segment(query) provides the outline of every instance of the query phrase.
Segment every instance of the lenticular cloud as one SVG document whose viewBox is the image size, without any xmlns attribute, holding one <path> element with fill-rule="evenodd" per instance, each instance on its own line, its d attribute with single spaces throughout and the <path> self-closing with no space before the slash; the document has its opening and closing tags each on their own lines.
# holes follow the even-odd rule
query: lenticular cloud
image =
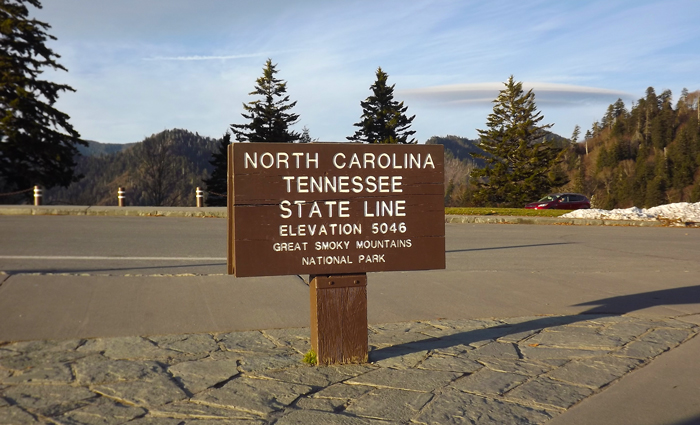
<svg viewBox="0 0 700 425">
<path fill-rule="evenodd" d="M 398 90 L 398 94 L 408 99 L 450 105 L 486 105 L 491 104 L 493 100 L 504 87 L 503 83 L 490 82 L 490 83 L 457 84 Z M 627 100 L 635 99 L 633 95 L 625 92 L 593 87 L 551 83 L 533 82 L 523 82 L 523 88 L 527 90 L 531 89 L 535 92 L 538 104 L 579 104 L 587 102 L 605 102 L 620 98 Z"/>
</svg>

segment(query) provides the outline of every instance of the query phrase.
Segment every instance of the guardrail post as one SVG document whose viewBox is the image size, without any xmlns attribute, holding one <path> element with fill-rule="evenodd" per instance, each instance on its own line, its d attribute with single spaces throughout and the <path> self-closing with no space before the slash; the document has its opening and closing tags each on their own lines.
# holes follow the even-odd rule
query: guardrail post
<svg viewBox="0 0 700 425">
<path fill-rule="evenodd" d="M 201 208 L 203 206 L 203 202 L 204 192 L 199 188 L 201 187 L 197 187 L 196 190 L 196 204 L 197 208 Z"/>
<path fill-rule="evenodd" d="M 38 186 L 34 186 L 34 205 L 39 207 L 42 203 L 42 189 Z"/>
<path fill-rule="evenodd" d="M 118 190 L 118 205 L 119 207 L 123 207 L 124 206 L 125 194 L 126 193 L 124 189 L 121 187 L 119 187 Z"/>
</svg>

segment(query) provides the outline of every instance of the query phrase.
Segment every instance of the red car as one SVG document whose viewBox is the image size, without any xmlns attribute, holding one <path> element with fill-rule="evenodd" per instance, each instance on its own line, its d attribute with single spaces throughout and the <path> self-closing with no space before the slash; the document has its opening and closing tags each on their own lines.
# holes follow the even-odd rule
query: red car
<svg viewBox="0 0 700 425">
<path fill-rule="evenodd" d="M 555 193 L 547 196 L 539 200 L 539 201 L 527 204 L 524 208 L 529 209 L 562 209 L 566 210 L 587 209 L 591 207 L 590 202 L 587 197 L 581 194 L 571 193 Z"/>
</svg>

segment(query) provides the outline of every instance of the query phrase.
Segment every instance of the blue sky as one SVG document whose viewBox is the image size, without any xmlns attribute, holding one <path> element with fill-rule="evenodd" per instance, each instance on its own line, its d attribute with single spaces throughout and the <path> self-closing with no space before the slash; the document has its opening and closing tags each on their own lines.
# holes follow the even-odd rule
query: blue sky
<svg viewBox="0 0 700 425">
<path fill-rule="evenodd" d="M 554 131 L 568 138 L 577 123 L 586 131 L 618 97 L 629 106 L 652 85 L 658 92 L 670 88 L 676 100 L 682 88 L 700 90 L 700 4 L 697 0 L 631 1 L 481 1 L 447 0 L 405 1 L 153 0 L 43 0 L 43 10 L 30 9 L 31 15 L 52 25 L 51 34 L 59 38 L 50 44 L 69 73 L 49 71 L 46 78 L 71 85 L 78 92 L 62 94 L 57 107 L 71 116 L 71 122 L 84 138 L 109 143 L 130 143 L 166 129 L 183 128 L 208 136 L 220 138 L 231 123 L 244 123 L 240 115 L 267 58 L 278 64 L 278 77 L 287 81 L 290 98 L 299 102 L 293 111 L 301 115 L 296 130 L 308 126 L 312 137 L 325 141 L 342 141 L 354 132 L 361 113 L 360 101 L 367 97 L 378 66 L 389 74 L 389 83 L 395 84 L 395 99 L 404 101 L 415 118 L 412 128 L 421 144 L 431 136 L 452 134 L 476 139 L 478 127 L 483 130 L 494 99 L 510 75 L 535 92 L 537 105 Z"/>
</svg>

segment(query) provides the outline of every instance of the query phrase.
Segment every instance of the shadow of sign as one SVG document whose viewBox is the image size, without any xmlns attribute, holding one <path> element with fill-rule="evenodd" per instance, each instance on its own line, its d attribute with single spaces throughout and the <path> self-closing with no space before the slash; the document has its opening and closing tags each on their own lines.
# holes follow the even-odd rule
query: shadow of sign
<svg viewBox="0 0 700 425">
<path fill-rule="evenodd" d="M 561 326 L 602 317 L 620 316 L 635 311 L 657 306 L 700 303 L 700 285 L 684 287 L 613 297 L 577 304 L 577 306 L 595 306 L 577 315 L 550 317 L 544 317 L 524 322 L 461 332 L 441 337 L 434 337 L 372 350 L 369 354 L 370 361 L 375 362 L 390 358 L 427 350 L 438 350 L 463 345 L 468 345 L 482 341 L 492 340 L 519 333 L 531 331 L 538 331 L 550 327 Z"/>
<path fill-rule="evenodd" d="M 538 247 L 549 246 L 564 245 L 575 244 L 572 242 L 560 242 L 558 243 L 553 243 L 531 244 L 525 245 L 505 246 L 499 247 L 477 248 L 468 249 L 450 250 L 446 250 L 446 253 L 467 252 L 478 251 L 497 250 L 508 249 L 525 248 Z"/>
<path fill-rule="evenodd" d="M 637 294 L 619 296 L 578 304 L 575 306 L 585 306 L 594 305 L 596 306 L 582 313 L 583 314 L 624 314 L 639 310 L 657 306 L 670 305 L 691 304 L 700 303 L 700 285 L 668 289 L 648 292 Z"/>
</svg>

